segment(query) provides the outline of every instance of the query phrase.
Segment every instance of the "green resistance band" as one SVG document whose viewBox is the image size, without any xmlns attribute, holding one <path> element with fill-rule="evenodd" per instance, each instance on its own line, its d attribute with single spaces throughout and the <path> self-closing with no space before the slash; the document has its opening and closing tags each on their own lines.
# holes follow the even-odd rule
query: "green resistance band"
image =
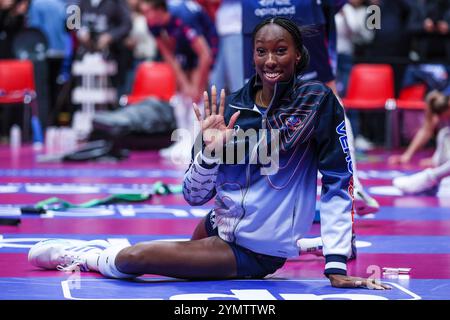
<svg viewBox="0 0 450 320">
<path fill-rule="evenodd" d="M 41 211 L 50 210 L 64 210 L 72 208 L 89 208 L 97 206 L 123 202 L 140 202 L 145 201 L 149 199 L 154 195 L 162 195 L 173 194 L 182 192 L 182 185 L 174 185 L 170 186 L 162 182 L 157 181 L 153 186 L 153 193 L 129 194 L 118 194 L 112 195 L 102 199 L 93 199 L 84 203 L 78 204 L 74 204 L 60 198 L 54 197 L 38 202 L 34 207 L 35 210 L 43 210 Z"/>
</svg>

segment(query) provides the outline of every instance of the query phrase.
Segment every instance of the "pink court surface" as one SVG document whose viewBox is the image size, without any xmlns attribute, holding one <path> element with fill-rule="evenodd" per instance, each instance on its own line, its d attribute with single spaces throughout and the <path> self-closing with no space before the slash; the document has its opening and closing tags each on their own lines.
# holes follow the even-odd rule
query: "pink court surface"
<svg viewBox="0 0 450 320">
<path fill-rule="evenodd" d="M 323 275 L 324 258 L 316 255 L 305 255 L 289 260 L 281 270 L 263 280 L 209 281 L 185 281 L 157 276 L 147 275 L 132 281 L 106 279 L 95 273 L 69 273 L 39 270 L 27 263 L 27 252 L 33 244 L 45 238 L 102 239 L 117 243 L 134 243 L 153 240 L 185 240 L 189 238 L 195 226 L 211 207 L 211 202 L 202 207 L 190 207 L 180 194 L 158 195 L 143 203 L 117 204 L 86 209 L 71 209 L 63 212 L 50 211 L 42 215 L 24 215 L 20 213 L 20 207 L 33 205 L 42 200 L 55 196 L 74 203 L 80 203 L 96 198 L 102 198 L 115 193 L 138 193 L 151 191 L 154 183 L 160 181 L 173 185 L 180 185 L 186 166 L 176 166 L 160 158 L 156 152 L 132 152 L 129 159 L 115 163 L 37 163 L 32 148 L 26 145 L 13 155 L 8 146 L 0 146 L 0 218 L 20 218 L 20 225 L 0 225 L 0 299 L 22 300 L 61 299 L 254 299 L 268 300 L 345 299 L 388 300 L 450 299 L 450 183 L 443 182 L 435 193 L 412 196 L 404 195 L 392 186 L 392 177 L 419 171 L 418 160 L 409 166 L 387 166 L 386 161 L 388 155 L 387 151 L 374 151 L 361 157 L 358 162 L 361 177 L 367 191 L 379 201 L 381 208 L 375 216 L 361 218 L 355 217 L 358 252 L 357 259 L 349 263 L 349 273 L 356 276 L 378 278 L 391 285 L 392 291 L 376 291 L 365 289 L 334 289 Z M 383 267 L 411 269 L 408 275 L 383 275 Z M 313 224 L 309 236 L 318 236 L 320 224 Z"/>
</svg>

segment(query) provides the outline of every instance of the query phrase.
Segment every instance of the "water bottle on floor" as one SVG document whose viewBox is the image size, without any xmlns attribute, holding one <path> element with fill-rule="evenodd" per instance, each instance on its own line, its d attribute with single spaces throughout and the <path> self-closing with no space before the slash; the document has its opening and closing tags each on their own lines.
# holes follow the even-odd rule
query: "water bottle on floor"
<svg viewBox="0 0 450 320">
<path fill-rule="evenodd" d="M 15 151 L 20 149 L 21 145 L 21 131 L 20 127 L 16 124 L 15 124 L 11 127 L 10 132 L 10 144 L 11 150 L 13 150 Z"/>
</svg>

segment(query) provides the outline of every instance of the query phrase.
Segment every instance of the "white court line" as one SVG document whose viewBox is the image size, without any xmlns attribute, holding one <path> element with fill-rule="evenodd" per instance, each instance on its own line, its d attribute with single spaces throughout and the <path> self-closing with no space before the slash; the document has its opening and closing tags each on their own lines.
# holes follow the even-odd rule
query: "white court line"
<svg viewBox="0 0 450 320">
<path fill-rule="evenodd" d="M 61 282 L 63 294 L 66 299 L 77 300 L 165 300 L 161 299 L 139 298 L 101 298 L 97 299 L 87 298 L 81 298 L 73 297 L 70 288 L 69 282 L 74 280 L 65 280 Z M 314 280 L 316 279 L 308 280 L 283 280 L 267 279 L 263 280 L 255 279 L 233 279 L 231 280 L 225 280 L 232 282 L 232 281 L 259 282 L 263 281 L 266 282 L 270 281 L 297 282 L 325 282 L 329 283 L 329 280 Z M 418 295 L 414 293 L 400 285 L 395 283 L 382 281 L 385 283 L 393 286 L 399 289 L 399 290 L 412 297 L 411 299 L 394 299 L 397 300 L 421 300 L 422 298 Z M 114 279 L 102 279 L 95 278 L 91 279 L 84 279 L 80 281 L 100 282 L 111 281 L 116 282 L 120 280 Z M 149 278 L 153 281 L 148 281 L 150 283 L 154 281 L 164 279 L 164 278 L 159 279 L 157 278 Z M 368 290 L 368 292 L 376 292 L 379 290 Z M 321 295 L 327 295 L 326 293 Z M 250 290 L 249 288 L 245 290 Z"/>
</svg>

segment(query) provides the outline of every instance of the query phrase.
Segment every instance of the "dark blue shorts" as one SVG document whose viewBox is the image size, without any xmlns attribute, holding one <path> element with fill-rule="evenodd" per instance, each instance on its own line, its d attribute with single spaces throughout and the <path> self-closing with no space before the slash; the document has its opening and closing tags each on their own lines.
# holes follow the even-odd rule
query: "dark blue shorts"
<svg viewBox="0 0 450 320">
<path fill-rule="evenodd" d="M 284 258 L 273 256 L 256 253 L 234 243 L 225 241 L 230 247 L 235 255 L 237 268 L 237 277 L 240 278 L 254 279 L 263 278 L 267 275 L 273 273 L 278 269 L 282 267 L 286 261 L 286 258 Z M 205 225 L 208 236 L 218 236 L 218 229 L 213 227 L 215 216 L 213 211 L 210 211 L 206 217 Z"/>
</svg>

